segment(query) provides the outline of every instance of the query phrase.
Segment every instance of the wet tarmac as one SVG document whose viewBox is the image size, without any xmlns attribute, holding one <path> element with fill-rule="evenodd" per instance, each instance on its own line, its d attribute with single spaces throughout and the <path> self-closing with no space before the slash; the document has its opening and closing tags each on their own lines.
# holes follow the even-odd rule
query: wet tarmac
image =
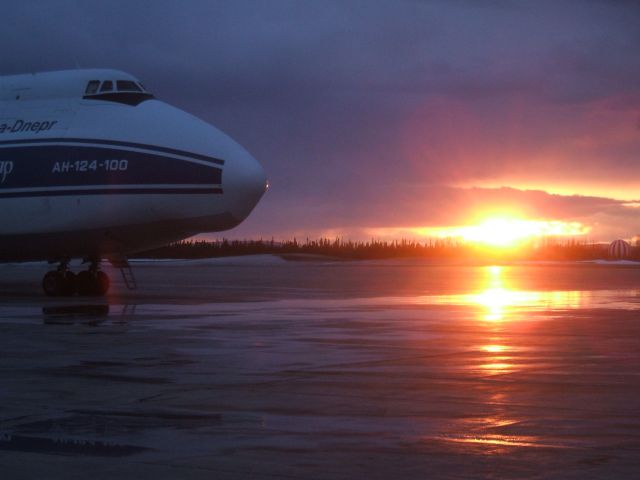
<svg viewBox="0 0 640 480">
<path fill-rule="evenodd" d="M 115 271 L 113 293 L 106 299 L 48 299 L 41 295 L 38 284 L 47 267 L 42 263 L 0 265 L 0 478 L 209 478 L 224 479 L 301 478 L 307 479 L 466 478 L 635 478 L 640 476 L 640 267 L 624 264 L 544 264 L 497 266 L 439 265 L 422 261 L 336 262 L 282 260 L 273 256 L 203 261 L 135 262 L 140 289 L 127 292 Z"/>
</svg>

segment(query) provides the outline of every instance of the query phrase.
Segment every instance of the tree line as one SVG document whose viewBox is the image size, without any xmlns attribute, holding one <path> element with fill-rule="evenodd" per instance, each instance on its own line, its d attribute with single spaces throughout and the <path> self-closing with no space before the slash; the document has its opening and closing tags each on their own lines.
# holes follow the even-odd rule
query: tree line
<svg viewBox="0 0 640 480">
<path fill-rule="evenodd" d="M 563 240 L 548 238 L 511 248 L 498 248 L 466 242 L 456 239 L 433 239 L 422 242 L 404 239 L 389 241 L 374 240 L 364 241 L 345 240 L 341 238 L 331 239 L 323 238 L 300 241 L 295 238 L 286 241 L 264 240 L 229 240 L 224 238 L 216 241 L 194 240 L 185 240 L 138 254 L 137 258 L 159 258 L 195 259 L 262 254 L 271 254 L 293 259 L 314 255 L 342 259 L 430 258 L 435 259 L 522 260 L 586 260 L 607 259 L 608 245 L 572 238 Z M 629 259 L 640 259 L 640 248 L 633 247 Z"/>
</svg>

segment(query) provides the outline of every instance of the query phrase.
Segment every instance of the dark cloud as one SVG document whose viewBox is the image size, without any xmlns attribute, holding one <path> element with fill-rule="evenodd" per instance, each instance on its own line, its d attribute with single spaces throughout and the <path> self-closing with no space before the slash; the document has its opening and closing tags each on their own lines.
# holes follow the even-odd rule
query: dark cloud
<svg viewBox="0 0 640 480">
<path fill-rule="evenodd" d="M 539 216 L 590 216 L 629 211 L 615 203 L 606 207 L 594 200 L 573 197 L 561 198 L 517 190 L 475 191 L 450 188 L 456 184 L 577 184 L 587 193 L 590 185 L 612 185 L 619 182 L 633 188 L 640 142 L 637 114 L 640 110 L 639 9 L 637 2 L 573 1 L 514 2 L 432 1 L 203 1 L 108 2 L 55 0 L 18 3 L 4 8 L 0 36 L 1 74 L 77 67 L 115 67 L 135 73 L 156 95 L 221 127 L 246 146 L 265 165 L 274 186 L 240 234 L 325 228 L 369 226 L 376 219 L 392 224 L 415 222 L 438 224 L 460 217 L 466 205 L 495 201 L 517 204 Z"/>
</svg>

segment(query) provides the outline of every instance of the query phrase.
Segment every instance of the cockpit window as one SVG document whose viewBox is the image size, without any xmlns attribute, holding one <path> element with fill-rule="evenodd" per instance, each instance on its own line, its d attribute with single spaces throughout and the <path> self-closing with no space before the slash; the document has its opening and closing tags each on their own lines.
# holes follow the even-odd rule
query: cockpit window
<svg viewBox="0 0 640 480">
<path fill-rule="evenodd" d="M 142 92 L 141 88 L 133 81 L 128 81 L 120 80 L 116 82 L 118 92 L 119 91 L 138 92 Z"/>
<path fill-rule="evenodd" d="M 94 94 L 98 91 L 98 88 L 100 84 L 100 81 L 96 80 L 92 80 L 88 82 L 85 92 L 85 94 L 89 95 Z"/>
<path fill-rule="evenodd" d="M 143 86 L 139 82 L 132 80 L 106 80 L 102 81 L 98 80 L 92 80 L 88 82 L 83 99 L 88 100 L 102 101 L 119 103 L 127 105 L 136 106 L 143 102 L 155 98 L 152 94 L 146 91 Z"/>
<path fill-rule="evenodd" d="M 100 91 L 101 92 L 108 92 L 113 91 L 113 82 L 111 81 L 104 81 L 102 84 Z"/>
</svg>

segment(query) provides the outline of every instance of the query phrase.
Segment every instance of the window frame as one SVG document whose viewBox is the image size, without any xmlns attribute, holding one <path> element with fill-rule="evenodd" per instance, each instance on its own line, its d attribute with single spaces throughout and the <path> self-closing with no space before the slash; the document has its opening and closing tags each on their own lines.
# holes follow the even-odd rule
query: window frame
<svg viewBox="0 0 640 480">
<path fill-rule="evenodd" d="M 107 93 L 114 92 L 114 85 L 112 80 L 107 80 L 103 81 L 100 87 L 100 93 Z M 109 88 L 107 89 L 106 87 L 108 83 Z"/>
<path fill-rule="evenodd" d="M 101 81 L 99 80 L 89 80 L 85 89 L 85 95 L 94 95 L 98 93 L 101 85 Z"/>
<path fill-rule="evenodd" d="M 116 88 L 118 92 L 145 93 L 141 88 L 135 81 L 131 80 L 116 80 Z M 121 85 L 126 83 L 130 88 L 125 87 L 121 87 Z"/>
</svg>

